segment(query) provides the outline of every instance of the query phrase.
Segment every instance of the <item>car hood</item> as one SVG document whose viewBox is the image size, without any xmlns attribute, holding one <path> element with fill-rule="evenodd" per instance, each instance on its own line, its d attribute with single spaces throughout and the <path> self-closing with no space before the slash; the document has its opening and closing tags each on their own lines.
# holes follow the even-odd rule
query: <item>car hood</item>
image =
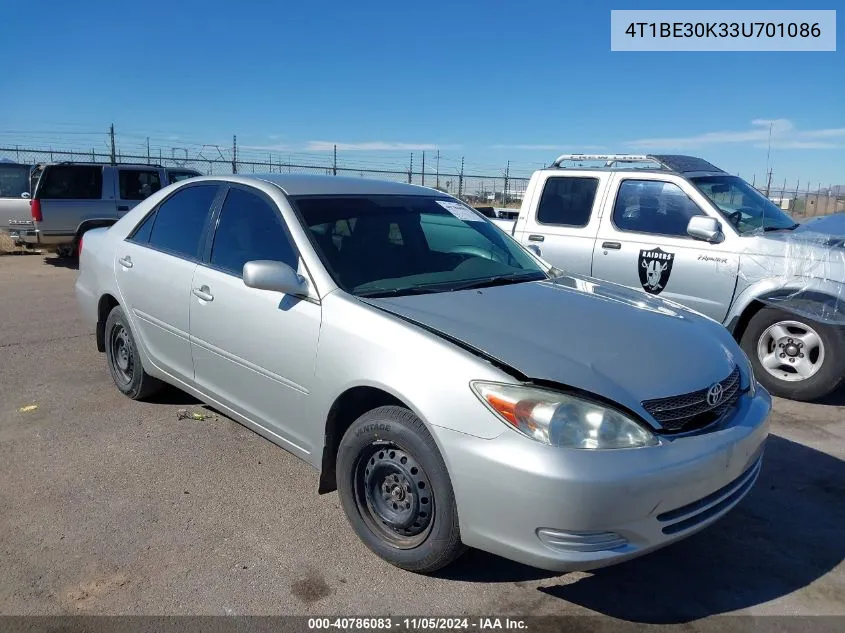
<svg viewBox="0 0 845 633">
<path fill-rule="evenodd" d="M 361 300 L 369 304 L 457 340 L 509 366 L 531 380 L 545 380 L 600 395 L 641 413 L 643 400 L 678 395 L 701 389 L 729 375 L 741 352 L 723 327 L 710 319 L 666 301 L 613 284 L 603 283 L 591 278 L 568 275 L 551 280 L 432 294 Z"/>
</svg>

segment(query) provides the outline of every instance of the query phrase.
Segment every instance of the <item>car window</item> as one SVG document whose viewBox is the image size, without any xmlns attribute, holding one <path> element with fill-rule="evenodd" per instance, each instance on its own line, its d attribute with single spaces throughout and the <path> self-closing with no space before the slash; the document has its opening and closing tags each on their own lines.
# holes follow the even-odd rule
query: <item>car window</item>
<svg viewBox="0 0 845 633">
<path fill-rule="evenodd" d="M 37 198 L 43 199 L 100 199 L 102 195 L 103 170 L 101 166 L 67 165 L 53 165 L 47 167 L 41 176 Z"/>
<path fill-rule="evenodd" d="M 158 170 L 119 170 L 119 189 L 120 199 L 125 200 L 142 200 L 150 196 L 161 188 L 161 182 Z"/>
<path fill-rule="evenodd" d="M 10 164 L 4 164 L 0 163 L 0 198 L 21 198 L 21 194 L 30 192 L 30 167 L 26 165 Z"/>
<path fill-rule="evenodd" d="M 287 235 L 280 213 L 275 206 L 259 195 L 239 188 L 231 188 L 221 210 L 215 233 L 210 260 L 210 265 L 241 277 L 244 264 L 249 261 L 258 260 L 271 260 L 283 262 L 296 270 L 298 262 L 298 256 Z"/>
<path fill-rule="evenodd" d="M 197 177 L 197 174 L 193 172 L 172 171 L 167 171 L 169 185 L 189 178 Z"/>
<path fill-rule="evenodd" d="M 704 214 L 701 210 L 676 184 L 660 181 L 626 180 L 621 183 L 613 210 L 613 222 L 619 230 L 678 237 L 687 237 L 687 226 L 691 217 Z"/>
<path fill-rule="evenodd" d="M 552 177 L 547 180 L 538 207 L 537 218 L 540 223 L 558 225 L 580 227 L 586 226 L 589 222 L 598 185 L 598 179 L 585 177 Z"/>
<path fill-rule="evenodd" d="M 547 277 L 529 255 L 499 229 L 474 210 L 453 199 L 414 195 L 362 195 L 358 196 L 305 196 L 292 198 L 321 259 L 337 284 L 346 291 L 361 296 L 397 295 L 424 292 L 444 292 L 494 280 L 504 283 L 518 283 Z"/>
<path fill-rule="evenodd" d="M 726 174 L 722 175 L 691 178 L 692 183 L 713 203 L 727 220 L 741 233 L 747 233 L 761 229 L 790 229 L 795 227 L 795 223 L 789 215 L 780 209 L 770 200 L 758 191 L 750 184 L 738 177 Z"/>
<path fill-rule="evenodd" d="M 200 242 L 208 215 L 218 190 L 218 185 L 210 185 L 189 186 L 177 192 L 162 203 L 157 209 L 151 231 L 149 245 L 157 249 L 188 258 L 198 258 L 200 249 Z"/>
<path fill-rule="evenodd" d="M 147 244 L 149 241 L 153 224 L 155 220 L 155 212 L 148 215 L 130 234 L 127 238 L 130 241 L 141 244 Z"/>
</svg>

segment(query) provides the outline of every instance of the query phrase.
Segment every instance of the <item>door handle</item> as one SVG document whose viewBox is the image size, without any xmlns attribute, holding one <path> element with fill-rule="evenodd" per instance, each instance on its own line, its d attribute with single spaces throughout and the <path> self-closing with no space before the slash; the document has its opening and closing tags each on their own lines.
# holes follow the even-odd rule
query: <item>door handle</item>
<svg viewBox="0 0 845 633">
<path fill-rule="evenodd" d="M 129 210 L 129 206 L 127 205 L 118 205 L 117 208 L 118 211 L 127 211 Z"/>
<path fill-rule="evenodd" d="M 544 241 L 544 237 L 545 236 L 541 235 L 532 234 L 528 236 L 528 241 L 542 242 Z"/>
<path fill-rule="evenodd" d="M 204 285 L 199 288 L 193 288 L 192 293 L 199 298 L 203 300 L 208 302 L 213 301 L 214 297 L 210 292 L 208 285 Z"/>
<path fill-rule="evenodd" d="M 127 256 L 124 257 L 119 259 L 118 261 L 123 267 L 127 268 L 131 268 L 133 267 L 133 263 L 131 259 L 131 257 Z"/>
<path fill-rule="evenodd" d="M 619 242 L 609 242 L 607 241 L 602 243 L 602 248 L 607 249 L 620 250 L 621 248 L 621 243 Z"/>
</svg>

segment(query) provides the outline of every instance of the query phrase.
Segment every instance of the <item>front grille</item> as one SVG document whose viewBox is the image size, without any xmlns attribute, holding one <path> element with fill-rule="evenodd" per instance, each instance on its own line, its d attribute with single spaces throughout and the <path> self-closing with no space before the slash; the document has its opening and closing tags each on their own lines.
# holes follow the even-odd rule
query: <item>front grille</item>
<svg viewBox="0 0 845 633">
<path fill-rule="evenodd" d="M 719 420 L 735 406 L 740 394 L 740 372 L 737 365 L 730 375 L 719 383 L 723 390 L 723 396 L 720 402 L 714 406 L 708 403 L 707 399 L 709 387 L 682 395 L 648 400 L 642 402 L 643 407 L 660 423 L 666 433 L 688 432 L 705 427 Z"/>
</svg>

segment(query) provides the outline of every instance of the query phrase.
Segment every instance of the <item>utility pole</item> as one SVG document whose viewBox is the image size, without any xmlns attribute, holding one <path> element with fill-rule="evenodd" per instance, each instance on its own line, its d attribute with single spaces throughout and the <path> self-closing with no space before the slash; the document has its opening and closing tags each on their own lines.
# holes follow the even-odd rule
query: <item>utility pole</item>
<svg viewBox="0 0 845 633">
<path fill-rule="evenodd" d="M 767 182 L 766 191 L 766 197 L 768 198 L 770 194 L 772 175 L 772 171 L 773 170 L 769 169 Z"/>
<path fill-rule="evenodd" d="M 410 154 L 410 159 L 408 175 L 408 184 L 412 183 L 413 165 L 413 153 Z"/>
<path fill-rule="evenodd" d="M 439 172 L 440 152 L 438 148 L 436 156 L 436 188 L 439 189 L 440 187 Z"/>
<path fill-rule="evenodd" d="M 509 175 L 509 162 L 508 160 L 505 173 L 503 197 L 502 196 L 503 205 L 507 206 Z M 495 193 L 494 196 L 495 199 Z"/>
<path fill-rule="evenodd" d="M 464 170 L 464 157 L 462 157 L 461 164 L 461 168 L 459 176 L 458 191 L 458 199 L 462 199 L 463 188 Z"/>
<path fill-rule="evenodd" d="M 149 137 L 146 137 L 147 157 L 147 164 L 149 165 L 151 162 L 150 154 L 150 150 Z"/>
<path fill-rule="evenodd" d="M 232 170 L 232 174 L 237 174 L 237 139 L 236 135 L 233 135 Z"/>
<path fill-rule="evenodd" d="M 333 175 L 337 176 L 337 146 L 336 143 L 333 147 Z"/>
<path fill-rule="evenodd" d="M 425 151 L 423 151 L 422 154 L 422 161 L 421 180 L 421 185 L 425 187 Z"/>
<path fill-rule="evenodd" d="M 112 165 L 116 164 L 116 150 L 115 137 L 114 124 L 111 124 L 110 129 L 110 157 Z"/>
</svg>

